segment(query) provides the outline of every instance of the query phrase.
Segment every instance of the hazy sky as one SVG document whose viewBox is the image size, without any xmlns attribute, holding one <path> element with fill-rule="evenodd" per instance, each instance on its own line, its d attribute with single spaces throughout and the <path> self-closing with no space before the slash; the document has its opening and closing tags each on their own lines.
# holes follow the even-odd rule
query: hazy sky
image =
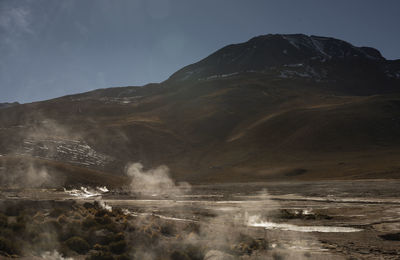
<svg viewBox="0 0 400 260">
<path fill-rule="evenodd" d="M 302 33 L 340 38 L 358 46 L 370 46 L 379 49 L 387 59 L 400 59 L 400 0 L 394 0 L 241 0 L 68 0 L 0 0 L 0 102 L 28 102 L 47 99 L 73 93 L 114 86 L 141 85 L 151 82 L 161 82 L 178 69 L 201 59 L 227 44 L 246 41 L 250 38 L 258 35 L 272 33 Z"/>
</svg>

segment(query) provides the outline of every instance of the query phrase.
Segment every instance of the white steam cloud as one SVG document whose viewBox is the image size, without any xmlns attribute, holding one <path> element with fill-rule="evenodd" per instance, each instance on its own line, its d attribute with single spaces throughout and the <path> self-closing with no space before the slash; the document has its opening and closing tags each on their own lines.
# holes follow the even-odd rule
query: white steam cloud
<svg viewBox="0 0 400 260">
<path fill-rule="evenodd" d="M 46 183 L 47 183 L 50 181 L 50 177 L 46 169 L 44 168 L 36 169 L 34 166 L 30 165 L 26 173 L 26 186 L 31 187 L 39 187 Z"/>
<path fill-rule="evenodd" d="M 41 258 L 45 260 L 73 260 L 73 258 L 64 258 L 58 251 L 54 250 L 53 252 L 47 251 L 49 252 L 43 252 L 45 253 L 41 254 Z"/>
<path fill-rule="evenodd" d="M 133 192 L 145 195 L 157 196 L 158 195 L 179 195 L 184 193 L 190 190 L 190 185 L 185 182 L 175 183 L 171 178 L 169 174 L 169 169 L 167 166 L 163 165 L 153 169 L 146 171 L 141 163 L 133 163 L 127 166 L 126 174 L 131 178 L 130 188 L 131 188 Z"/>
<path fill-rule="evenodd" d="M 1 174 L 0 170 L 0 184 L 5 187 L 22 188 L 37 188 L 49 186 L 50 184 L 59 182 L 59 180 L 52 178 L 45 167 L 41 167 L 37 166 L 28 160 L 26 160 L 19 165 L 15 167 L 12 165 L 10 166 L 6 164 L 3 168 L 3 171 L 10 174 Z"/>
</svg>

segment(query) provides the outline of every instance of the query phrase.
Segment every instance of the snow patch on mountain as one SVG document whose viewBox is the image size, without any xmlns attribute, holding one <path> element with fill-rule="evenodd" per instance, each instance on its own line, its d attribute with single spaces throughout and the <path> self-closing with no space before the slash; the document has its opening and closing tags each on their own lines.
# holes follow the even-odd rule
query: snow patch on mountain
<svg viewBox="0 0 400 260">
<path fill-rule="evenodd" d="M 200 80 L 209 80 L 221 78 L 225 78 L 237 75 L 238 74 L 240 73 L 238 72 L 234 72 L 232 73 L 224 74 L 212 75 Z"/>
<path fill-rule="evenodd" d="M 17 153 L 23 155 L 29 155 L 35 157 L 54 160 L 61 161 L 87 166 L 104 166 L 108 163 L 112 161 L 112 158 L 108 156 L 98 152 L 91 147 L 85 142 L 81 140 L 53 139 L 49 138 L 45 139 L 27 139 L 23 140 L 22 146 Z"/>
<path fill-rule="evenodd" d="M 327 77 L 327 72 L 324 70 L 317 71 L 311 66 L 306 65 L 302 64 L 287 64 L 283 66 L 284 68 L 279 71 L 278 79 L 279 78 L 293 78 L 297 77 L 304 78 L 308 78 L 313 79 L 317 81 L 321 80 Z"/>
</svg>

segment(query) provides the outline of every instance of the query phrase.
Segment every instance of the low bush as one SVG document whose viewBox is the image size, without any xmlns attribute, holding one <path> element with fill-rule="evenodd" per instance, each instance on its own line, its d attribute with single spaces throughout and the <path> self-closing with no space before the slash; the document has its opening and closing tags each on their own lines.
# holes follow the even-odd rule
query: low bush
<svg viewBox="0 0 400 260">
<path fill-rule="evenodd" d="M 91 252 L 89 256 L 85 259 L 88 260 L 114 260 L 114 258 L 111 253 L 107 252 L 99 251 L 94 251 L 96 252 Z"/>
<path fill-rule="evenodd" d="M 11 241 L 3 237 L 0 237 L 0 251 L 4 252 L 10 255 L 17 254 L 19 251 L 16 245 Z"/>
<path fill-rule="evenodd" d="M 22 232 L 25 228 L 25 223 L 15 222 L 16 223 L 12 223 L 8 224 L 8 227 L 12 230 L 14 231 L 12 232 L 18 233 Z"/>
<path fill-rule="evenodd" d="M 109 214 L 109 211 L 105 209 L 99 209 L 95 214 L 96 217 L 102 217 Z"/>
<path fill-rule="evenodd" d="M 5 215 L 1 213 L 0 214 L 0 228 L 5 227 L 7 227 L 8 221 L 8 217 Z"/>
<path fill-rule="evenodd" d="M 102 251 L 106 252 L 110 250 L 109 246 L 99 244 L 95 244 L 93 247 L 94 250 L 98 251 Z"/>
<path fill-rule="evenodd" d="M 189 256 L 184 252 L 178 251 L 173 251 L 170 256 L 170 259 L 173 260 L 191 260 Z"/>
<path fill-rule="evenodd" d="M 239 238 L 239 242 L 238 244 L 233 246 L 233 252 L 239 255 L 247 254 L 250 255 L 254 251 L 267 249 L 268 245 L 267 241 L 264 239 L 255 239 L 250 236 L 240 234 Z"/>
<path fill-rule="evenodd" d="M 119 227 L 116 223 L 111 221 L 109 224 L 103 226 L 104 228 L 110 232 L 115 233 L 121 232 L 122 231 L 121 227 Z"/>
<path fill-rule="evenodd" d="M 9 216 L 18 216 L 21 211 L 22 213 L 23 207 L 22 205 L 11 205 L 6 208 L 5 213 Z"/>
<path fill-rule="evenodd" d="M 176 229 L 174 225 L 170 223 L 166 223 L 166 224 L 161 226 L 160 231 L 162 235 L 167 236 L 174 236 L 176 233 Z"/>
<path fill-rule="evenodd" d="M 125 239 L 125 237 L 123 233 L 121 232 L 119 233 L 117 233 L 114 237 L 114 241 L 120 241 Z"/>
<path fill-rule="evenodd" d="M 2 237 L 9 238 L 13 236 L 13 232 L 12 229 L 6 228 L 0 228 L 0 236 Z"/>
<path fill-rule="evenodd" d="M 72 250 L 78 253 L 83 254 L 87 252 L 90 248 L 90 246 L 87 242 L 87 241 L 80 237 L 75 236 L 70 238 L 65 242 L 68 247 Z"/>
<path fill-rule="evenodd" d="M 54 231 L 58 233 L 60 233 L 62 228 L 62 225 L 58 222 L 54 220 L 51 220 L 43 222 L 40 226 L 43 231 Z"/>
<path fill-rule="evenodd" d="M 89 244 L 93 245 L 97 244 L 102 245 L 108 245 L 112 242 L 116 242 L 114 240 L 114 235 L 107 230 L 105 229 L 98 229 L 92 228 L 86 233 L 84 233 L 85 236 Z"/>
<path fill-rule="evenodd" d="M 128 256 L 129 255 L 124 254 L 122 255 L 117 256 L 116 255 L 115 260 L 130 260 L 133 258 Z"/>
<path fill-rule="evenodd" d="M 96 218 L 94 218 L 90 216 L 86 218 L 82 221 L 82 226 L 87 229 L 91 228 L 92 227 L 97 226 L 98 224 L 95 219 Z"/>
<path fill-rule="evenodd" d="M 95 205 L 91 203 L 87 202 L 86 201 L 83 205 L 84 208 L 87 209 L 91 209 L 95 208 Z"/>
<path fill-rule="evenodd" d="M 65 241 L 72 237 L 80 235 L 82 232 L 82 226 L 80 222 L 78 221 L 72 221 L 67 224 L 62 226 L 62 229 L 59 235 L 59 239 L 62 241 Z"/>
<path fill-rule="evenodd" d="M 49 214 L 50 217 L 52 217 L 56 218 L 60 216 L 60 215 L 65 213 L 65 210 L 64 210 L 60 208 L 55 208 L 51 210 Z"/>
<path fill-rule="evenodd" d="M 57 221 L 59 224 L 63 225 L 68 223 L 68 218 L 63 214 L 62 214 L 58 216 Z"/>
<path fill-rule="evenodd" d="M 42 212 L 38 211 L 33 217 L 34 221 L 39 223 L 44 221 L 45 217 L 45 216 Z"/>
<path fill-rule="evenodd" d="M 95 218 L 96 222 L 101 225 L 107 225 L 112 223 L 112 222 L 111 218 L 107 215 L 102 215 L 104 216 L 99 216 L 101 217 L 97 216 Z"/>
<path fill-rule="evenodd" d="M 110 243 L 109 245 L 110 251 L 116 254 L 121 254 L 125 252 L 127 245 L 125 241 L 124 240 L 120 240 L 122 241 L 114 242 Z"/>
</svg>

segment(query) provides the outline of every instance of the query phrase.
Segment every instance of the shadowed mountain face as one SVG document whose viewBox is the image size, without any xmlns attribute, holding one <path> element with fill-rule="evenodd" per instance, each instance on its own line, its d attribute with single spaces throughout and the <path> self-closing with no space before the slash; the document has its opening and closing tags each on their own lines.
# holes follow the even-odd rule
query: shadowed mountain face
<svg viewBox="0 0 400 260">
<path fill-rule="evenodd" d="M 396 82 L 400 78 L 398 74 L 399 62 L 391 62 L 384 59 L 378 50 L 367 47 L 355 47 L 348 43 L 337 39 L 299 34 L 297 35 L 268 35 L 256 37 L 244 43 L 226 46 L 198 63 L 187 66 L 171 76 L 171 80 L 205 79 L 225 77 L 246 72 L 258 72 L 281 78 L 309 78 L 315 81 L 332 83 L 332 90 L 339 90 L 346 93 L 362 95 L 397 91 Z"/>
<path fill-rule="evenodd" d="M 203 60 L 179 70 L 163 83 L 143 86 L 102 89 L 46 101 L 0 108 L 0 153 L 1 173 L 4 182 L 17 175 L 32 164 L 36 167 L 47 167 L 49 174 L 58 174 L 74 184 L 76 174 L 82 172 L 78 184 L 97 180 L 105 182 L 110 175 L 122 176 L 127 162 L 142 162 L 147 168 L 163 164 L 168 165 L 174 178 L 194 182 L 229 182 L 236 181 L 395 178 L 400 177 L 400 162 L 397 155 L 400 151 L 400 61 L 387 61 L 375 48 L 355 47 L 343 41 L 330 38 L 300 35 L 267 35 L 254 38 L 244 43 L 226 46 Z M 114 186 L 124 181 L 115 177 Z"/>
</svg>

